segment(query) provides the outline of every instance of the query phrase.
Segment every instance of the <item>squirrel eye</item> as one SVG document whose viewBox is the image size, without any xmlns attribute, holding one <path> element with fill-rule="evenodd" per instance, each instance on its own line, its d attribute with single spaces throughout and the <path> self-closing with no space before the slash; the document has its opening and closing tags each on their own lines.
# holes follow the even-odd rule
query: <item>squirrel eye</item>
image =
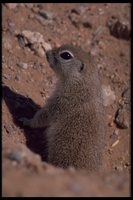
<svg viewBox="0 0 133 200">
<path fill-rule="evenodd" d="M 64 60 L 68 60 L 72 58 L 72 55 L 68 52 L 67 51 L 62 53 L 61 52 L 60 57 L 63 58 Z"/>
</svg>

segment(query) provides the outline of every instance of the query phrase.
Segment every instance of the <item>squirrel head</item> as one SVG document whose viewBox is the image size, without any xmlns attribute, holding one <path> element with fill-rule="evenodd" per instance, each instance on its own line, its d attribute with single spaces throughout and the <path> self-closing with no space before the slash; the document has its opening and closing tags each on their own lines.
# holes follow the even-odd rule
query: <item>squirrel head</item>
<svg viewBox="0 0 133 200">
<path fill-rule="evenodd" d="M 69 45 L 62 45 L 61 47 L 57 48 L 53 48 L 53 49 L 46 52 L 46 57 L 50 65 L 50 66 L 60 78 L 66 78 L 70 80 L 75 80 L 77 81 L 88 75 L 91 76 L 91 71 L 93 71 L 95 67 L 94 63 L 93 65 L 93 60 L 90 54 L 84 51 L 80 48 L 75 46 Z"/>
</svg>

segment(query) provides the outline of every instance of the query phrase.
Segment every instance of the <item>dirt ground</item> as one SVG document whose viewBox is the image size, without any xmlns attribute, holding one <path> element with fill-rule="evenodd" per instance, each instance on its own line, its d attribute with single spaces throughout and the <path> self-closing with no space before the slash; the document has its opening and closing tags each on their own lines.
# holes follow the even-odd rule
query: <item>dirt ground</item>
<svg viewBox="0 0 133 200">
<path fill-rule="evenodd" d="M 2 104 L 2 145 L 3 149 L 2 154 L 2 197 L 24 197 L 28 196 L 49 197 L 79 197 L 122 196 L 130 196 L 130 171 L 131 167 L 130 156 L 130 75 L 130 33 L 131 29 L 130 24 L 130 9 L 131 5 L 127 3 L 116 4 L 110 3 L 79 3 L 75 4 L 57 3 L 17 3 L 11 4 L 2 3 L 2 89 L 3 93 Z M 45 53 L 48 49 L 68 43 L 79 46 L 93 55 L 96 59 L 100 77 L 103 88 L 105 112 L 106 139 L 106 146 L 103 164 L 105 169 L 101 174 L 95 173 L 88 174 L 86 171 L 78 171 L 71 167 L 66 170 L 55 167 L 47 163 L 47 142 L 45 136 L 45 129 L 32 129 L 22 126 L 18 119 L 22 117 L 31 118 L 44 103 L 46 99 L 50 94 L 55 86 L 57 79 L 46 61 Z"/>
</svg>

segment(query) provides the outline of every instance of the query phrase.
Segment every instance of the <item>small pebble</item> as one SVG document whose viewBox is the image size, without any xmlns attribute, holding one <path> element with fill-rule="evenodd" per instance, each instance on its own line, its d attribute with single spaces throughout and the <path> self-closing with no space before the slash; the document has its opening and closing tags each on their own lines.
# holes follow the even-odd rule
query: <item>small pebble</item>
<svg viewBox="0 0 133 200">
<path fill-rule="evenodd" d="M 32 12 L 29 16 L 30 19 L 34 19 L 34 14 Z"/>
<path fill-rule="evenodd" d="M 11 71 L 15 71 L 14 70 L 12 66 L 8 66 L 8 67 Z"/>
<path fill-rule="evenodd" d="M 24 39 L 25 38 L 21 35 L 19 33 L 16 37 L 18 38 L 18 42 L 20 46 L 25 46 L 26 45 Z"/>
<path fill-rule="evenodd" d="M 99 47 L 96 45 L 92 48 L 91 49 L 90 54 L 93 56 L 97 56 L 99 51 Z"/>
<path fill-rule="evenodd" d="M 119 131 L 117 128 L 114 132 L 114 134 L 118 135 Z"/>
<path fill-rule="evenodd" d="M 121 166 L 116 166 L 115 169 L 119 171 L 123 171 L 123 167 Z"/>
<path fill-rule="evenodd" d="M 28 64 L 23 62 L 19 62 L 21 63 L 17 63 L 18 66 L 24 69 L 27 69 L 28 68 Z"/>
<path fill-rule="evenodd" d="M 126 166 L 128 167 L 132 165 L 131 164 L 130 162 L 126 162 L 125 165 Z"/>
<path fill-rule="evenodd" d="M 21 79 L 19 75 L 16 75 L 15 78 L 17 81 L 20 81 Z"/>
<path fill-rule="evenodd" d="M 45 11 L 44 9 L 43 9 L 39 11 L 39 14 L 46 19 L 48 19 L 52 20 L 54 16 L 53 13 Z"/>
<path fill-rule="evenodd" d="M 7 133 L 9 134 L 13 134 L 14 132 L 14 130 L 11 125 L 7 124 L 5 125 L 4 126 L 4 127 Z"/>
<path fill-rule="evenodd" d="M 102 85 L 102 89 L 104 102 L 103 102 L 105 107 L 108 106 L 112 105 L 116 99 L 116 96 L 114 92 L 111 88 L 110 85 Z"/>
<path fill-rule="evenodd" d="M 103 41 L 99 41 L 98 44 L 100 48 L 104 50 L 105 48 L 106 50 L 106 46 L 104 42 Z"/>
<path fill-rule="evenodd" d="M 130 88 L 127 88 L 127 90 L 126 88 L 122 94 L 122 96 L 125 100 L 126 99 L 130 100 L 131 95 L 131 91 Z"/>
<path fill-rule="evenodd" d="M 7 79 L 10 79 L 10 75 L 6 74 L 3 74 L 2 76 Z"/>
<path fill-rule="evenodd" d="M 109 154 L 112 154 L 113 153 L 113 149 L 108 149 Z"/>
<path fill-rule="evenodd" d="M 115 141 L 111 146 L 112 147 L 116 146 L 119 142 L 119 139 Z"/>
<path fill-rule="evenodd" d="M 130 110 L 123 107 L 124 108 L 119 108 L 117 112 L 117 115 L 115 119 L 115 123 L 122 129 L 126 129 L 130 127 L 131 122 L 130 117 L 131 113 L 130 115 Z"/>
<path fill-rule="evenodd" d="M 114 122 L 112 122 L 114 121 L 110 122 L 109 121 L 108 126 L 113 127 L 114 126 Z"/>
<path fill-rule="evenodd" d="M 111 35 L 112 35 L 117 38 L 121 38 L 124 39 L 129 40 L 131 36 L 131 31 L 129 27 L 129 24 L 126 22 L 116 21 L 115 23 L 110 26 L 110 31 Z"/>
<path fill-rule="evenodd" d="M 23 157 L 21 152 L 9 152 L 11 153 L 7 153 L 6 156 L 8 158 L 12 160 L 14 160 L 18 162 L 20 162 L 22 158 Z"/>
<path fill-rule="evenodd" d="M 111 139 L 118 139 L 118 135 L 117 135 L 113 132 L 110 136 Z"/>
</svg>

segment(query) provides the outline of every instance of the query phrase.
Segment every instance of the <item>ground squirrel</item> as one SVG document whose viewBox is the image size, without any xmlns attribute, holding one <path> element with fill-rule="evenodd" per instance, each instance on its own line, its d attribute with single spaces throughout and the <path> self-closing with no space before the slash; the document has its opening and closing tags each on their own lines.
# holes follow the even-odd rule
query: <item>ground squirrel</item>
<svg viewBox="0 0 133 200">
<path fill-rule="evenodd" d="M 46 53 L 46 56 L 50 66 L 54 71 L 59 78 L 56 89 L 46 103 L 35 115 L 31 120 L 24 118 L 20 119 L 23 121 L 24 125 L 28 125 L 33 128 L 36 127 L 41 127 L 48 126 L 47 130 L 48 150 L 48 162 L 54 165 L 65 168 L 72 166 L 78 169 L 85 169 L 89 171 L 96 171 L 101 169 L 102 163 L 102 157 L 104 149 L 105 141 L 105 137 L 102 94 L 101 88 L 101 84 L 99 80 L 97 67 L 93 59 L 89 53 L 83 51 L 81 48 L 70 45 L 63 45 L 58 48 L 54 48 Z"/>
</svg>

